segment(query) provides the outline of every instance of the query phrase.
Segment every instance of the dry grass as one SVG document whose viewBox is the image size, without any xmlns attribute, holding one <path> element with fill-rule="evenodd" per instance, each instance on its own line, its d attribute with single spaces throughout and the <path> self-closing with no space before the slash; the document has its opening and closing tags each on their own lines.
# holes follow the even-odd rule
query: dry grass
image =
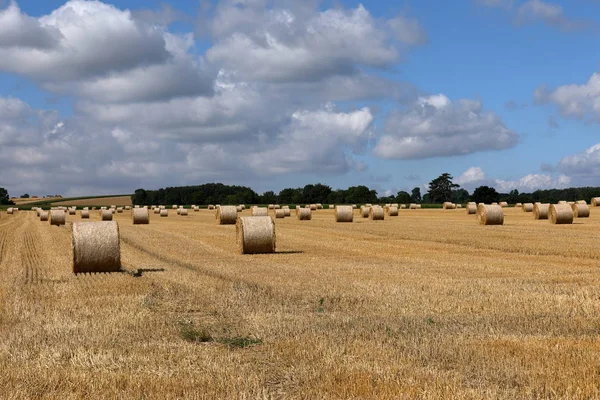
<svg viewBox="0 0 600 400">
<path fill-rule="evenodd" d="M 85 199 L 75 200 L 69 200 L 56 202 L 52 203 L 52 206 L 109 206 L 113 205 L 118 206 L 132 206 L 131 196 L 118 196 L 116 197 L 105 197 Z"/>
<path fill-rule="evenodd" d="M 476 216 L 425 209 L 401 211 L 399 217 L 376 222 L 360 218 L 349 224 L 335 224 L 332 210 L 314 211 L 312 221 L 277 220 L 277 255 L 237 255 L 235 227 L 216 225 L 213 211 L 202 210 L 184 219 L 152 217 L 151 225 L 132 226 L 130 212 L 114 215 L 121 228 L 121 248 L 124 267 L 142 274 L 97 274 L 71 275 L 71 236 L 68 226 L 54 227 L 38 221 L 33 212 L 22 212 L 0 219 L 0 392 L 3 398 L 253 398 L 390 398 L 488 398 L 492 399 L 547 398 L 587 399 L 600 397 L 600 340 L 600 285 L 598 236 L 600 213 L 570 225 L 555 225 L 535 220 L 519 209 L 505 209 L 505 226 L 477 226 Z M 98 221 L 98 213 L 92 213 L 89 221 Z M 67 216 L 68 223 L 79 220 L 77 216 Z M 165 271 L 140 273 L 154 268 Z"/>
</svg>

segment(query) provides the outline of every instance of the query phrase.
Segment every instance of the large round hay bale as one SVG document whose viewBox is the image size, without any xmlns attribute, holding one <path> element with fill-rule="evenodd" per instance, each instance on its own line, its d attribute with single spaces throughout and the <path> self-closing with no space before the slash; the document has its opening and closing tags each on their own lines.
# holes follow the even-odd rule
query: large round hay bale
<svg viewBox="0 0 600 400">
<path fill-rule="evenodd" d="M 522 210 L 525 212 L 533 212 L 534 203 L 524 203 L 522 206 Z"/>
<path fill-rule="evenodd" d="M 132 221 L 134 225 L 141 224 L 149 224 L 150 218 L 148 209 L 144 208 L 138 208 L 133 210 L 132 215 Z"/>
<path fill-rule="evenodd" d="M 418 204 L 412 203 L 409 205 L 409 209 L 416 209 L 418 208 L 417 205 Z"/>
<path fill-rule="evenodd" d="M 407 205 L 405 204 L 401 204 L 400 207 L 400 209 L 406 209 L 407 207 Z"/>
<path fill-rule="evenodd" d="M 172 209 L 175 209 L 179 208 L 178 205 L 174 204 L 173 206 L 172 204 Z"/>
<path fill-rule="evenodd" d="M 318 210 L 323 209 L 323 205 L 320 203 L 316 203 L 317 208 Z"/>
<path fill-rule="evenodd" d="M 371 207 L 365 206 L 361 206 L 360 209 L 360 216 L 363 218 L 369 218 L 369 211 Z"/>
<path fill-rule="evenodd" d="M 274 208 L 274 204 L 268 204 L 267 208 L 269 209 L 267 210 L 273 210 Z"/>
<path fill-rule="evenodd" d="M 81 213 L 81 218 L 84 219 L 89 219 L 90 216 L 89 211 L 90 210 L 82 210 Z"/>
<path fill-rule="evenodd" d="M 369 208 L 369 219 L 372 220 L 384 220 L 385 214 L 384 215 L 384 210 L 382 207 L 378 206 L 373 206 Z"/>
<path fill-rule="evenodd" d="M 276 209 L 274 210 L 275 216 L 275 218 L 279 219 L 284 218 L 285 218 L 285 211 L 282 209 Z"/>
<path fill-rule="evenodd" d="M 217 221 L 219 225 L 229 225 L 236 224 L 237 220 L 237 206 L 221 206 L 216 210 L 217 216 Z"/>
<path fill-rule="evenodd" d="M 268 208 L 264 207 L 261 207 L 253 206 L 251 211 L 251 215 L 254 216 L 268 216 Z"/>
<path fill-rule="evenodd" d="M 49 220 L 49 211 L 41 211 L 40 214 L 40 221 L 45 222 Z"/>
<path fill-rule="evenodd" d="M 398 207 L 392 206 L 391 206 L 387 208 L 387 215 L 391 217 L 398 216 L 399 214 Z"/>
<path fill-rule="evenodd" d="M 289 207 L 290 206 L 285 206 L 284 208 L 283 206 L 284 216 L 286 217 L 290 217 L 291 215 L 291 211 Z"/>
<path fill-rule="evenodd" d="M 193 209 L 194 212 L 198 212 L 200 211 L 200 207 L 198 206 L 194 206 Z"/>
<path fill-rule="evenodd" d="M 161 210 L 160 208 L 156 208 L 153 210 L 154 214 L 160 214 Z"/>
<path fill-rule="evenodd" d="M 299 220 L 311 220 L 312 218 L 312 212 L 310 208 L 299 208 L 296 213 L 298 221 Z"/>
<path fill-rule="evenodd" d="M 319 207 L 315 204 L 310 204 L 309 208 L 310 208 L 311 211 L 316 211 L 318 208 Z"/>
<path fill-rule="evenodd" d="M 274 210 L 278 210 L 282 208 L 281 207 L 279 204 L 275 204 L 273 207 Z"/>
<path fill-rule="evenodd" d="M 497 205 L 478 205 L 477 210 L 477 218 L 480 225 L 503 225 L 504 221 L 504 216 L 503 211 L 501 206 Z"/>
<path fill-rule="evenodd" d="M 456 209 L 461 209 L 462 208 L 462 204 L 455 204 Z"/>
<path fill-rule="evenodd" d="M 181 208 L 177 208 L 176 212 L 178 216 L 179 215 L 181 214 Z"/>
<path fill-rule="evenodd" d="M 160 217 L 168 217 L 168 209 L 165 208 L 165 209 L 160 210 Z"/>
<path fill-rule="evenodd" d="M 585 200 L 579 200 L 575 202 L 577 203 L 575 204 L 583 204 L 587 205 L 587 201 Z"/>
<path fill-rule="evenodd" d="M 328 207 L 328 209 L 330 209 L 334 210 L 336 207 L 335 205 L 331 204 L 329 204 Z"/>
<path fill-rule="evenodd" d="M 207 208 L 209 210 L 214 210 L 215 208 L 215 206 L 213 205 L 208 205 Z"/>
<path fill-rule="evenodd" d="M 7 210 L 7 214 L 8 214 L 10 215 L 14 213 L 14 209 L 12 208 L 8 208 Z"/>
<path fill-rule="evenodd" d="M 498 204 L 502 207 L 508 207 L 508 203 L 505 201 L 503 201 Z"/>
<path fill-rule="evenodd" d="M 69 207 L 68 214 L 71 215 L 76 215 L 76 209 L 70 208 Z"/>
<path fill-rule="evenodd" d="M 576 203 L 571 206 L 573 211 L 574 217 L 575 218 L 589 218 L 590 214 L 590 209 L 588 205 L 586 204 Z"/>
<path fill-rule="evenodd" d="M 117 213 L 116 212 L 116 209 L 115 208 L 111 208 L 109 211 L 113 214 Z"/>
<path fill-rule="evenodd" d="M 371 206 L 372 208 L 372 204 L 370 203 L 366 203 L 365 206 L 370 208 Z"/>
<path fill-rule="evenodd" d="M 113 217 L 113 214 L 111 210 L 102 210 L 101 213 L 101 220 L 104 221 L 112 221 Z"/>
<path fill-rule="evenodd" d="M 238 205 L 239 206 L 235 206 L 237 214 L 238 213 L 243 211 L 242 207 Z"/>
<path fill-rule="evenodd" d="M 49 218 L 50 225 L 60 226 L 66 224 L 66 212 L 63 210 L 51 210 Z"/>
<path fill-rule="evenodd" d="M 254 217 L 240 217 L 237 221 L 236 227 L 237 243 L 240 254 L 249 254 L 274 253 L 276 249 L 276 239 L 275 226 L 270 216 L 256 216 Z"/>
<path fill-rule="evenodd" d="M 180 210 L 179 215 L 182 216 L 188 216 L 188 209 L 183 208 L 181 209 Z"/>
<path fill-rule="evenodd" d="M 108 222 L 88 222 L 84 223 L 78 222 L 73 223 L 72 232 L 73 254 L 73 273 L 79 273 L 106 272 L 118 272 L 121 268 L 119 234 L 118 224 L 114 221 Z"/>
<path fill-rule="evenodd" d="M 116 209 L 117 213 L 123 213 L 123 207 L 119 207 Z M 139 208 L 140 207 L 136 208 L 139 209 Z"/>
<path fill-rule="evenodd" d="M 444 210 L 449 209 L 456 209 L 456 204 L 455 204 L 451 202 L 444 202 L 443 204 L 443 208 Z"/>
<path fill-rule="evenodd" d="M 42 211 L 44 211 L 40 208 L 36 208 L 36 214 L 39 219 L 41 212 Z"/>
<path fill-rule="evenodd" d="M 549 210 L 550 204 L 537 204 L 537 202 L 534 206 L 533 211 L 534 219 L 537 220 L 544 220 L 548 219 Z"/>
<path fill-rule="evenodd" d="M 393 203 L 392 202 L 391 207 L 395 207 L 399 209 L 400 208 L 398 203 Z"/>
<path fill-rule="evenodd" d="M 570 205 L 566 204 L 557 204 L 555 205 L 553 204 L 549 206 L 548 220 L 549 218 L 550 223 L 555 224 L 572 224 L 574 218 L 574 214 L 572 209 Z"/>
<path fill-rule="evenodd" d="M 467 213 L 468 215 L 472 215 L 477 213 L 477 205 L 473 203 L 468 203 L 466 207 Z"/>
<path fill-rule="evenodd" d="M 338 222 L 353 222 L 353 210 L 352 206 L 340 206 L 338 205 L 335 209 L 335 221 Z"/>
<path fill-rule="evenodd" d="M 522 208 L 522 203 L 516 203 L 515 206 L 515 208 Z"/>
<path fill-rule="evenodd" d="M 600 197 L 595 197 L 597 198 L 592 198 L 591 201 L 591 205 L 594 207 L 599 207 L 600 205 Z"/>
</svg>

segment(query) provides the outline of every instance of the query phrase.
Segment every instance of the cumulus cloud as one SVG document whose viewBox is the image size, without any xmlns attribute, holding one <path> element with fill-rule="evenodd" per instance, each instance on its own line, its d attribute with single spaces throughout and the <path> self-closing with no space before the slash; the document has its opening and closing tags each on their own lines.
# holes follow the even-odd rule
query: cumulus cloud
<svg viewBox="0 0 600 400">
<path fill-rule="evenodd" d="M 539 0 L 528 0 L 518 8 L 516 18 L 518 23 L 523 23 L 540 21 L 549 26 L 557 27 L 564 30 L 571 30 L 584 27 L 588 24 L 584 21 L 580 21 L 568 18 L 564 13 L 562 6 L 552 3 Z"/>
<path fill-rule="evenodd" d="M 211 94 L 212 81 L 209 71 L 202 68 L 201 61 L 194 58 L 188 51 L 193 45 L 191 35 L 181 38 L 148 24 L 134 19 L 129 11 L 96 1 L 71 0 L 48 15 L 36 19 L 23 14 L 14 2 L 0 13 L 0 69 L 29 77 L 42 84 L 44 88 L 58 93 L 79 95 L 104 100 L 130 101 L 151 100 L 173 96 Z"/>
<path fill-rule="evenodd" d="M 587 117 L 600 121 L 600 73 L 593 73 L 587 82 L 581 85 L 573 84 L 560 86 L 554 89 L 551 89 L 543 85 L 534 90 L 534 100 L 538 103 L 550 103 L 556 105 L 563 116 L 581 119 Z"/>
<path fill-rule="evenodd" d="M 495 187 L 500 193 L 507 193 L 515 189 L 521 192 L 530 192 L 542 189 L 563 188 L 568 186 L 571 182 L 571 178 L 563 174 L 555 176 L 544 174 L 529 174 L 515 180 L 505 180 L 489 178 L 481 167 L 470 167 L 457 178 L 453 180 L 464 188 L 471 191 L 480 186 L 486 186 Z"/>
<path fill-rule="evenodd" d="M 584 177 L 590 177 L 590 176 L 598 178 L 600 177 L 600 143 L 599 143 L 592 146 L 581 153 L 567 156 L 561 159 L 558 164 L 557 169 L 566 174 Z"/>
<path fill-rule="evenodd" d="M 517 144 L 519 135 L 506 127 L 500 117 L 491 111 L 483 111 L 482 104 L 478 101 L 463 99 L 453 102 L 443 94 L 419 98 L 408 110 L 397 110 L 392 113 L 386 122 L 385 133 L 374 149 L 374 154 L 382 158 L 395 159 L 416 159 L 443 156 L 464 155 L 482 151 L 509 149 Z"/>
<path fill-rule="evenodd" d="M 212 33 L 216 44 L 207 51 L 207 59 L 237 74 L 243 79 L 277 82 L 303 82 L 318 81 L 332 75 L 353 74 L 361 67 L 384 68 L 399 60 L 399 53 L 394 41 L 408 44 L 418 44 L 424 41 L 425 34 L 417 21 L 402 16 L 388 20 L 386 24 L 380 24 L 361 4 L 353 9 L 329 9 L 321 12 L 304 5 L 288 8 L 275 8 L 266 10 L 262 1 L 240 2 L 231 0 L 222 2 L 218 7 L 212 26 Z"/>
</svg>

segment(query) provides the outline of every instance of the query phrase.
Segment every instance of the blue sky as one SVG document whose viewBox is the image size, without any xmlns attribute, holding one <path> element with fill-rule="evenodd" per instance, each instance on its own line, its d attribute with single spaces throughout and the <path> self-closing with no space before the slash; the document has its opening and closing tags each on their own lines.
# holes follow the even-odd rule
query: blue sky
<svg viewBox="0 0 600 400">
<path fill-rule="evenodd" d="M 505 191 L 600 184 L 600 80 L 594 46 L 600 32 L 600 2 L 592 0 L 561 1 L 519 0 L 408 1 L 395 3 L 380 1 L 297 2 L 285 0 L 226 0 L 210 2 L 126 1 L 0 1 L 0 182 L 12 195 L 58 193 L 73 195 L 131 192 L 139 187 L 154 188 L 218 181 L 249 186 L 260 192 L 321 182 L 336 188 L 365 183 L 382 194 L 422 187 L 443 172 L 449 172 L 469 191 L 484 183 Z"/>
</svg>

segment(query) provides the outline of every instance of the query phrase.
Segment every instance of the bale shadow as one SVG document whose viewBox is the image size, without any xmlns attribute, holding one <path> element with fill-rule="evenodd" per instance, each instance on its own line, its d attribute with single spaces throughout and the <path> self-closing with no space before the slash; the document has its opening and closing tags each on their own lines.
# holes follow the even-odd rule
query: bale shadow
<svg viewBox="0 0 600 400">
<path fill-rule="evenodd" d="M 288 254 L 303 254 L 306 252 L 299 250 L 292 250 L 290 251 L 277 251 L 273 254 L 279 254 L 283 255 Z"/>
</svg>

